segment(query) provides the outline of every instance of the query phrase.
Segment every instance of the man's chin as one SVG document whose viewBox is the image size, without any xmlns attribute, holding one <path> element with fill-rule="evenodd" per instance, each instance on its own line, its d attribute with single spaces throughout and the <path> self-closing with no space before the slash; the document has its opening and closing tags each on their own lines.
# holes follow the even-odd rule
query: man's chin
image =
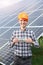
<svg viewBox="0 0 43 65">
<path fill-rule="evenodd" d="M 23 26 L 21 27 L 25 27 L 27 26 Z"/>
<path fill-rule="evenodd" d="M 26 26 L 22 27 L 25 28 L 26 28 Z"/>
</svg>

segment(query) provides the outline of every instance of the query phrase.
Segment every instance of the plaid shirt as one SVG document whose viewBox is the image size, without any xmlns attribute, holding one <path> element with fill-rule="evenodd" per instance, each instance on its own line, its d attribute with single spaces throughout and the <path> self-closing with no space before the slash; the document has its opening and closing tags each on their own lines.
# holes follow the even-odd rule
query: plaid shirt
<svg viewBox="0 0 43 65">
<path fill-rule="evenodd" d="M 19 56 L 24 56 L 22 57 L 27 56 L 32 56 L 31 45 L 32 47 L 31 43 L 21 42 L 17 42 L 19 43 L 15 43 L 14 46 L 14 51 L 15 49 L 14 54 L 15 54 Z M 36 40 L 35 34 L 33 33 L 34 32 L 27 29 L 25 31 L 21 31 L 21 29 L 17 29 L 19 30 L 15 30 L 12 35 L 11 40 L 11 46 L 13 46 L 13 42 L 12 42 L 15 37 L 19 39 L 24 39 L 25 37 L 25 39 L 30 37 L 35 43 L 34 42 L 34 46 L 39 46 L 38 42 Z"/>
</svg>

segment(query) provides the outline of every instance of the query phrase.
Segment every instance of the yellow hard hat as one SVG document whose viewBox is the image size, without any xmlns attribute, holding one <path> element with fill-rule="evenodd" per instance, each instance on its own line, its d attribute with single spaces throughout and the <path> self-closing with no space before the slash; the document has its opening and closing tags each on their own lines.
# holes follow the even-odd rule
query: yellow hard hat
<svg viewBox="0 0 43 65">
<path fill-rule="evenodd" d="M 28 14 L 25 12 L 21 12 L 20 14 L 19 12 L 18 19 L 24 19 L 28 21 Z"/>
</svg>

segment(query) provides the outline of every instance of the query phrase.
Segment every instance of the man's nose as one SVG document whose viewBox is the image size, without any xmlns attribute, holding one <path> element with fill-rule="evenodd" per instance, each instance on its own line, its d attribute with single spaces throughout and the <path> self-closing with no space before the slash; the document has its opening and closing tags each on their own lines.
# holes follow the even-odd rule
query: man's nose
<svg viewBox="0 0 43 65">
<path fill-rule="evenodd" d="M 23 24 L 24 24 L 23 20 L 22 23 Z"/>
</svg>

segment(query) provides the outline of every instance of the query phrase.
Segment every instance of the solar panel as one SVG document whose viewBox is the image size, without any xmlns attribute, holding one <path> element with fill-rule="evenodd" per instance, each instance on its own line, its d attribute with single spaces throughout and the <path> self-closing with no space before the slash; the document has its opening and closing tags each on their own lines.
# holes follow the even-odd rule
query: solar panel
<svg viewBox="0 0 43 65">
<path fill-rule="evenodd" d="M 13 53 L 14 52 L 14 47 L 12 48 L 9 47 L 10 36 L 11 37 L 11 35 L 14 30 L 14 29 L 18 29 L 19 26 L 18 19 L 17 19 L 17 16 L 19 12 L 21 12 L 21 11 L 26 11 L 29 14 L 29 22 L 28 22 L 28 27 L 30 30 L 33 30 L 35 32 L 37 38 L 43 32 L 43 1 L 42 0 L 35 0 L 33 2 L 31 2 L 32 0 L 29 1 L 29 0 L 26 0 L 18 3 L 20 3 L 14 4 L 11 7 L 7 7 L 9 9 L 6 11 L 6 10 L 4 10 L 5 12 L 2 11 L 2 12 L 0 11 L 1 16 L 0 16 L 0 61 L 6 64 L 6 65 L 10 65 L 14 61 L 14 53 Z M 29 27 L 29 26 L 36 26 L 36 27 Z M 6 14 L 4 15 L 4 13 Z M 41 28 L 40 26 L 42 26 Z M 7 12 L 7 11 L 9 11 Z M 7 27 L 9 27 L 7 28 Z M 34 3 L 35 3 L 35 4 Z M 39 26 L 39 27 L 38 26 Z M 10 28 L 11 27 L 11 28 Z M 37 33 L 37 34 L 36 33 Z"/>
</svg>

